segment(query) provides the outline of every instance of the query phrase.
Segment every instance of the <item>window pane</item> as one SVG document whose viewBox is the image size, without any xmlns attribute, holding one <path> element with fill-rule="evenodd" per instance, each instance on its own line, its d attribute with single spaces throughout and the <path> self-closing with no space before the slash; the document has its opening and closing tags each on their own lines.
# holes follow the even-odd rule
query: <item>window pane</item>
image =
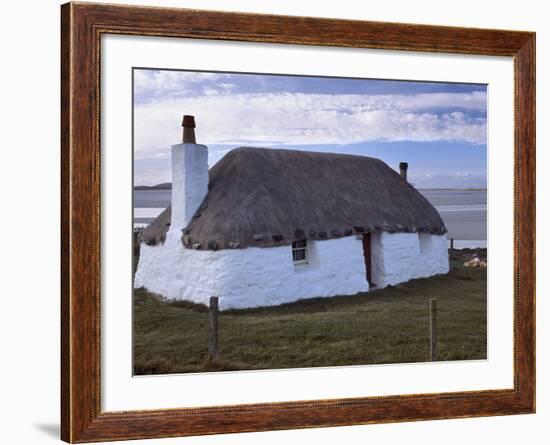
<svg viewBox="0 0 550 445">
<path fill-rule="evenodd" d="M 305 248 L 306 246 L 306 240 L 300 240 L 292 243 L 292 247 L 295 248 Z"/>
<path fill-rule="evenodd" d="M 304 249 L 293 250 L 293 260 L 296 261 L 302 261 L 306 259 L 306 250 Z"/>
</svg>

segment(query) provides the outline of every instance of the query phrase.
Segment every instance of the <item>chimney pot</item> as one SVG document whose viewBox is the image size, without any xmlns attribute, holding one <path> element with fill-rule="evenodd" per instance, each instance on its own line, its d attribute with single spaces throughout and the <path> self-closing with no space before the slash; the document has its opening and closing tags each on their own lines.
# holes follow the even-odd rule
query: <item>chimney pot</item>
<svg viewBox="0 0 550 445">
<path fill-rule="evenodd" d="M 405 181 L 407 181 L 407 177 L 408 163 L 406 162 L 400 162 L 399 166 L 400 170 L 400 174 Z"/>
<path fill-rule="evenodd" d="M 184 115 L 182 123 L 183 131 L 183 138 L 182 143 L 191 143 L 195 144 L 196 142 L 195 133 L 194 129 L 196 126 L 194 116 L 188 115 Z"/>
</svg>

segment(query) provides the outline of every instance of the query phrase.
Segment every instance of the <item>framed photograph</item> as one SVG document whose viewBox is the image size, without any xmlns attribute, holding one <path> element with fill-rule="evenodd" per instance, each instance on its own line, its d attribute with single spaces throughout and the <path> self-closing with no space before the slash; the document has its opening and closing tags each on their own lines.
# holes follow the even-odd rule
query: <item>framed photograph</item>
<svg viewBox="0 0 550 445">
<path fill-rule="evenodd" d="M 535 409 L 535 33 L 146 7 L 69 3 L 62 6 L 62 248 L 62 439 L 70 443 L 529 413 Z"/>
</svg>

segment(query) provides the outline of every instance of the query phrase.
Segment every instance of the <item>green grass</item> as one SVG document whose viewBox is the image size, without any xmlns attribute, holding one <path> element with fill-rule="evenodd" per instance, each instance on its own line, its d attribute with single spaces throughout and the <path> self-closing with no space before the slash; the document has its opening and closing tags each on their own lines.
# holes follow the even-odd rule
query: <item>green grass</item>
<svg viewBox="0 0 550 445">
<path fill-rule="evenodd" d="M 436 297 L 438 301 L 438 360 L 486 359 L 486 270 L 461 267 L 464 257 L 472 255 L 464 250 L 454 262 L 453 269 L 449 274 L 411 281 L 400 285 L 358 295 L 311 299 L 274 307 L 224 311 L 219 315 L 219 360 L 212 362 L 207 359 L 208 309 L 204 306 L 182 301 L 174 302 L 165 301 L 142 289 L 134 292 L 134 370 L 136 374 L 150 374 L 255 369 L 267 369 L 370 364 L 417 362 L 427 361 L 429 356 L 429 300 Z"/>
</svg>

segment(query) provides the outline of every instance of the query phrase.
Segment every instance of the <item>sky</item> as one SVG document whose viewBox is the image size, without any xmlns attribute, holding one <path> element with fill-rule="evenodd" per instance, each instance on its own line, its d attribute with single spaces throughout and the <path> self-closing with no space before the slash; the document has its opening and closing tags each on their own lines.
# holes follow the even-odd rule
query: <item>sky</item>
<svg viewBox="0 0 550 445">
<path fill-rule="evenodd" d="M 209 164 L 213 165 L 234 147 L 247 146 L 343 153 L 376 157 L 398 171 L 399 162 L 409 162 L 409 181 L 419 188 L 486 188 L 487 128 L 487 85 L 448 83 L 257 74 L 201 72 L 145 69 L 133 70 L 134 80 L 134 185 L 153 185 L 170 181 L 170 147 L 181 142 L 181 121 L 184 114 L 195 115 L 197 143 L 208 145 L 209 151 Z"/>
</svg>

